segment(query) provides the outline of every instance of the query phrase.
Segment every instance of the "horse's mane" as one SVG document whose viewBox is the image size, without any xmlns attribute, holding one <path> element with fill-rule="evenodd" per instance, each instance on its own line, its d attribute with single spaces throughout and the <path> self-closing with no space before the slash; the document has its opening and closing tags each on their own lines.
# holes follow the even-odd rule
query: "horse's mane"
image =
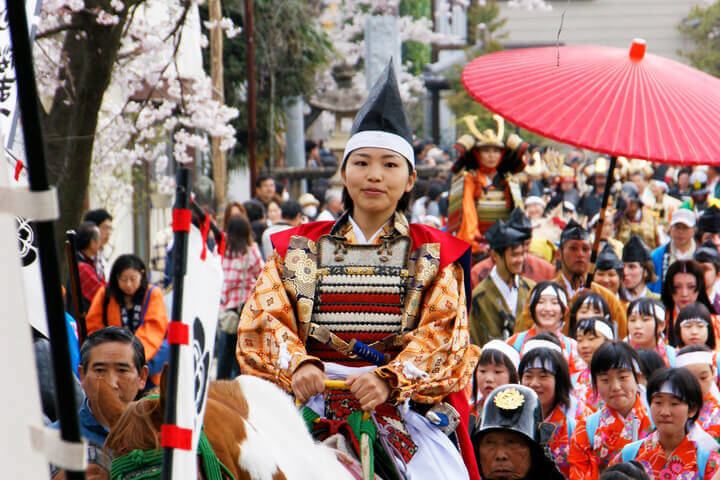
<svg viewBox="0 0 720 480">
<path fill-rule="evenodd" d="M 133 450 L 154 450 L 160 448 L 159 433 L 163 413 L 160 408 L 160 400 L 156 398 L 147 398 L 131 402 L 123 413 L 106 439 L 106 447 L 113 451 L 116 457 L 126 454 Z"/>
</svg>

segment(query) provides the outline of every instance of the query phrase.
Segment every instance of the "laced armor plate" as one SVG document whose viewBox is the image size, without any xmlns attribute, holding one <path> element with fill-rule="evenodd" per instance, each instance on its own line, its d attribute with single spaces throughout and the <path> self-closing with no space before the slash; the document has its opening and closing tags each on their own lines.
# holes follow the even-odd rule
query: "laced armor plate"
<svg viewBox="0 0 720 480">
<path fill-rule="evenodd" d="M 369 345 L 401 332 L 404 306 L 407 287 L 410 238 L 406 236 L 382 237 L 382 243 L 375 245 L 349 245 L 343 237 L 323 236 L 317 241 L 317 281 L 311 323 L 328 330 L 342 341 L 349 343 L 356 340 Z M 367 363 L 347 355 L 313 338 L 308 338 L 307 348 L 310 355 L 318 356 L 321 360 L 357 366 Z"/>
</svg>

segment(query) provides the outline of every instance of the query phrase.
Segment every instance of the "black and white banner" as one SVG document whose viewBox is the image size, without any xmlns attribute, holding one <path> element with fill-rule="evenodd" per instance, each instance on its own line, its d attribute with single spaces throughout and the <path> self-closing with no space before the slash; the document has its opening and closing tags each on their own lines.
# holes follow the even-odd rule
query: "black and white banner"
<svg viewBox="0 0 720 480">
<path fill-rule="evenodd" d="M 200 231 L 193 225 L 189 233 L 187 267 L 184 285 L 182 308 L 182 321 L 189 326 L 190 339 L 189 344 L 180 346 L 180 359 L 176 405 L 176 426 L 193 431 L 192 451 L 174 450 L 172 478 L 178 480 L 197 480 L 197 462 L 196 453 L 204 416 L 210 367 L 212 359 L 223 281 L 221 256 L 208 250 L 204 261 L 201 257 L 203 241 Z"/>
</svg>

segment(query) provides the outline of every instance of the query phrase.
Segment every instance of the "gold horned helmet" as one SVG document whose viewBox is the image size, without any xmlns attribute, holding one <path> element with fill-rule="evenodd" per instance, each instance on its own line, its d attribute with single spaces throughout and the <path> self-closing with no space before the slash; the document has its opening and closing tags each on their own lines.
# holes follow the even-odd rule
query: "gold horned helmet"
<svg viewBox="0 0 720 480">
<path fill-rule="evenodd" d="M 504 119 L 498 115 L 492 115 L 497 124 L 497 133 L 491 129 L 487 129 L 482 132 L 479 131 L 476 124 L 477 116 L 472 115 L 468 115 L 463 118 L 469 130 L 475 138 L 476 142 L 475 147 L 492 146 L 500 148 L 504 148 L 505 146 L 503 138 L 504 136 Z"/>
</svg>

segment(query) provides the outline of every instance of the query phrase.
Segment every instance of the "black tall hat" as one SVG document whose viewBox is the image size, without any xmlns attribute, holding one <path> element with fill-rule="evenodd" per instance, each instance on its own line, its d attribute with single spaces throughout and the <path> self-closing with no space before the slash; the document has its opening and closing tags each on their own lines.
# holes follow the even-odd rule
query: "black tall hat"
<svg viewBox="0 0 720 480">
<path fill-rule="evenodd" d="M 510 215 L 507 223 L 509 227 L 514 229 L 526 235 L 526 240 L 531 238 L 532 234 L 532 224 L 527 216 L 523 210 L 519 208 L 514 208 Z"/>
<path fill-rule="evenodd" d="M 396 152 L 405 157 L 413 167 L 415 163 L 412 142 L 412 132 L 404 110 L 396 77 L 391 59 L 386 67 L 377 80 L 369 93 L 368 97 L 356 116 L 350 132 L 350 136 L 343 155 L 343 164 L 351 152 L 359 148 L 370 147 L 385 148 Z"/>
<path fill-rule="evenodd" d="M 698 247 L 693 256 L 694 260 L 701 263 L 712 263 L 720 267 L 720 253 L 717 248 L 712 242 L 711 240 L 708 240 Z"/>
<path fill-rule="evenodd" d="M 600 251 L 596 260 L 596 270 L 602 271 L 613 270 L 618 270 L 623 268 L 623 262 L 618 257 L 613 247 L 608 243 L 606 243 L 601 251 Z"/>
<path fill-rule="evenodd" d="M 640 237 L 634 234 L 633 234 L 623 248 L 622 257 L 622 261 L 626 263 L 633 262 L 645 263 L 651 260 L 650 250 Z"/>
<path fill-rule="evenodd" d="M 713 205 L 704 210 L 699 217 L 698 222 L 698 229 L 699 233 L 720 233 L 720 209 Z"/>
<path fill-rule="evenodd" d="M 528 237 L 522 232 L 510 227 L 507 223 L 502 220 L 497 220 L 485 233 L 485 237 L 491 249 L 497 252 L 501 252 L 510 247 L 522 244 Z"/>
<path fill-rule="evenodd" d="M 588 240 L 588 232 L 578 222 L 573 219 L 571 219 L 567 224 L 563 230 L 560 237 L 560 245 L 562 246 L 566 241 L 573 240 Z"/>
<path fill-rule="evenodd" d="M 651 177 L 652 180 L 656 180 L 658 181 L 665 182 L 665 180 L 669 166 L 667 165 L 662 164 L 655 167 L 653 173 Z"/>
</svg>

